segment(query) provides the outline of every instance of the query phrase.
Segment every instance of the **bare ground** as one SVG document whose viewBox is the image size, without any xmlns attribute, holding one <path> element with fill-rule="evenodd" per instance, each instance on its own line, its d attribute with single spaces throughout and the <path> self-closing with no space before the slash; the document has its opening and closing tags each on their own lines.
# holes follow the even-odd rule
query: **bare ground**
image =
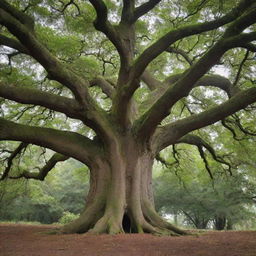
<svg viewBox="0 0 256 256">
<path fill-rule="evenodd" d="M 210 231 L 198 236 L 168 237 L 169 236 L 161 237 L 145 234 L 101 235 L 96 236 L 87 234 L 81 235 L 76 234 L 68 235 L 53 235 L 48 233 L 53 229 L 53 226 L 47 225 L 38 225 L 0 224 L 0 255 L 3 256 L 115 256 L 194 256 L 256 256 L 256 231 L 239 231 L 217 232 Z"/>
</svg>

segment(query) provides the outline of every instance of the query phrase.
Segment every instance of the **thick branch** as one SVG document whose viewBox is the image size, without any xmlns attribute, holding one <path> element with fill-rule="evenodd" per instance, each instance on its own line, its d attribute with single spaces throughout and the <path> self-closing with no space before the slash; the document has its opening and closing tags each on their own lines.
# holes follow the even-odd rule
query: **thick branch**
<svg viewBox="0 0 256 256">
<path fill-rule="evenodd" d="M 109 98 L 112 98 L 113 96 L 114 91 L 115 91 L 113 86 L 106 80 L 102 77 L 98 77 L 90 81 L 90 86 L 97 86 L 101 88 L 102 92 L 106 94 Z"/>
<path fill-rule="evenodd" d="M 21 44 L 16 40 L 12 38 L 7 37 L 3 35 L 0 35 L 0 45 L 3 45 L 14 49 L 20 52 L 21 53 L 23 53 L 28 54 L 28 50 Z"/>
<path fill-rule="evenodd" d="M 95 26 L 101 28 L 105 29 L 104 27 L 108 21 L 108 11 L 107 7 L 104 2 L 105 1 L 99 0 L 90 0 L 90 2 L 93 6 L 95 9 L 97 14 L 97 18 L 94 23 L 95 23 Z"/>
<path fill-rule="evenodd" d="M 42 106 L 47 108 L 51 110 L 57 111 L 65 114 L 69 117 L 74 118 L 83 119 L 83 113 L 81 113 L 79 104 L 75 100 L 65 97 L 52 94 L 53 93 L 44 92 L 34 89 L 22 87 L 10 86 L 5 85 L 0 82 L 0 97 L 18 102 L 24 104 L 29 104 Z"/>
<path fill-rule="evenodd" d="M 66 156 L 58 153 L 55 153 L 49 160 L 44 167 L 43 167 L 38 171 L 40 172 L 32 172 L 26 171 L 20 175 L 15 177 L 9 177 L 12 179 L 24 178 L 29 179 L 35 179 L 43 181 L 47 175 L 55 166 L 58 162 L 66 161 L 69 157 Z"/>
<path fill-rule="evenodd" d="M 252 43 L 248 43 L 246 44 L 242 44 L 239 46 L 247 49 L 252 52 L 256 52 L 256 45 L 255 45 Z"/>
<path fill-rule="evenodd" d="M 106 119 L 105 113 L 98 105 L 90 95 L 88 90 L 89 82 L 85 80 L 74 72 L 69 68 L 52 55 L 48 49 L 44 45 L 39 42 L 34 33 L 27 25 L 22 23 L 12 15 L 12 13 L 5 8 L 5 4 L 2 4 L 3 0 L 1 0 L 0 5 L 0 24 L 4 25 L 13 35 L 17 37 L 21 44 L 29 50 L 29 54 L 33 57 L 45 68 L 48 73 L 49 78 L 57 81 L 63 85 L 67 87 L 72 91 L 84 112 L 84 114 L 89 121 L 90 125 L 89 126 L 96 131 L 100 131 L 102 136 L 105 132 L 104 127 Z"/>
<path fill-rule="evenodd" d="M 48 51 L 48 49 L 39 42 L 31 29 L 17 19 L 12 14 L 5 6 L 8 5 L 5 1 L 1 0 L 0 5 L 0 23 L 8 28 L 9 31 L 15 36 L 16 36 L 24 47 L 29 50 L 29 54 L 39 62 L 46 70 L 51 78 L 55 80 L 68 87 L 74 94 L 78 101 L 88 108 L 89 108 L 89 102 L 91 103 L 87 89 L 88 83 L 79 77 L 74 73 L 68 69 L 56 58 Z M 21 13 L 17 9 L 16 12 Z"/>
<path fill-rule="evenodd" d="M 163 86 L 163 83 L 160 81 L 156 79 L 151 75 L 149 71 L 145 70 L 141 77 L 142 81 L 148 86 L 148 88 L 152 91 L 158 88 Z"/>
<path fill-rule="evenodd" d="M 34 28 L 34 20 L 29 16 L 25 14 L 25 13 L 18 10 L 5 1 L 4 0 L 0 0 L 0 8 L 1 8 L 12 15 L 14 17 L 21 23 L 28 27 L 29 28 L 33 30 Z"/>
<path fill-rule="evenodd" d="M 181 39 L 189 36 L 199 34 L 208 31 L 213 30 L 226 24 L 231 22 L 241 15 L 249 6 L 255 2 L 252 0 L 242 0 L 239 5 L 226 15 L 221 18 L 217 19 L 213 21 L 201 23 L 193 25 L 190 25 L 173 30 L 168 33 L 162 37 L 149 47 L 139 56 L 134 65 L 133 69 L 134 73 L 133 75 L 135 80 L 142 74 L 149 63 L 164 51 L 171 45 L 177 41 Z"/>
<path fill-rule="evenodd" d="M 217 63 L 223 54 L 228 50 L 232 48 L 237 47 L 239 43 L 243 40 L 243 42 L 249 42 L 256 39 L 256 32 L 249 33 L 243 34 L 233 34 L 233 28 L 230 32 L 229 29 L 235 27 L 237 23 L 242 28 L 241 21 L 242 20 L 247 24 L 251 24 L 256 21 L 256 8 L 254 8 L 253 11 L 248 12 L 248 14 L 242 16 L 242 18 L 237 19 L 227 30 L 222 38 L 196 63 L 170 88 L 165 92 L 163 96 L 159 98 L 157 102 L 138 120 L 137 125 L 138 125 L 137 130 L 138 136 L 147 140 L 151 136 L 154 131 L 156 127 L 170 112 L 172 106 L 179 100 L 187 95 L 193 87 L 196 82 L 213 66 Z M 237 31 L 240 32 L 240 29 Z M 252 12 L 254 15 L 253 17 Z"/>
<path fill-rule="evenodd" d="M 131 21 L 132 23 L 136 22 L 139 18 L 147 13 L 151 10 L 160 2 L 162 1 L 160 0 L 150 0 L 146 2 L 140 6 L 135 9 L 133 19 Z"/>
<path fill-rule="evenodd" d="M 181 137 L 190 132 L 212 124 L 229 116 L 255 102 L 256 102 L 256 88 L 251 88 L 245 91 L 241 91 L 231 98 L 218 106 L 214 107 L 199 114 L 188 117 L 177 121 L 163 127 L 160 127 L 154 136 L 153 141 L 153 147 L 156 153 L 160 152 L 163 149 L 168 146 L 177 142 Z"/>
<path fill-rule="evenodd" d="M 200 61 L 195 64 L 172 86 L 165 91 L 165 92 L 152 106 L 137 122 L 137 131 L 138 137 L 144 138 L 146 140 L 151 136 L 154 131 L 156 127 L 165 117 L 169 115 L 171 107 L 179 100 L 184 97 L 188 95 L 189 91 L 193 88 L 194 84 L 216 63 L 217 63 L 224 52 L 223 45 L 219 43 L 219 44 L 214 47 L 207 53 L 204 56 Z"/>
<path fill-rule="evenodd" d="M 253 0 L 243 0 L 239 5 L 228 14 L 221 18 L 210 22 L 199 23 L 199 24 L 182 27 L 171 31 L 145 50 L 137 59 L 129 70 L 129 81 L 119 92 L 115 98 L 117 99 L 114 105 L 114 111 L 118 119 L 125 118 L 129 103 L 134 93 L 139 86 L 140 85 L 139 80 L 141 76 L 150 62 L 168 48 L 172 44 L 178 40 L 193 35 L 218 28 L 234 20 L 241 15 L 246 8 L 248 8 L 248 4 L 252 4 Z M 218 43 L 205 56 L 198 66 L 196 63 L 184 77 L 177 87 L 171 91 L 167 92 L 157 104 L 139 120 L 140 125 L 142 124 L 141 134 L 144 134 L 146 127 L 149 128 L 144 139 L 148 139 L 159 122 L 168 115 L 168 109 L 178 100 L 186 95 L 188 91 L 189 84 L 192 85 L 214 65 L 218 62 L 220 58 L 227 49 L 224 49 L 222 44 Z M 234 47 L 229 41 L 230 48 Z M 181 88 L 185 86 L 185 82 L 187 84 L 187 88 Z M 192 76 L 192 72 L 196 74 Z M 160 114 L 158 115 L 159 110 L 160 110 Z"/>
<path fill-rule="evenodd" d="M 220 75 L 212 74 L 208 74 L 210 75 L 205 75 L 201 78 L 192 86 L 191 85 L 191 89 L 195 87 L 206 86 L 212 86 L 221 89 L 225 91 L 229 97 L 233 96 L 234 94 L 238 92 L 238 88 L 234 88 L 234 87 L 231 82 L 227 78 Z M 169 87 L 171 85 L 172 85 L 180 79 L 184 73 L 183 74 L 179 74 L 173 75 L 164 80 L 164 84 Z"/>
<path fill-rule="evenodd" d="M 124 56 L 123 48 L 121 42 L 121 41 L 115 29 L 108 20 L 108 11 L 107 7 L 104 2 L 105 1 L 99 0 L 89 0 L 90 2 L 93 6 L 96 12 L 97 16 L 96 20 L 94 21 L 94 25 L 97 30 L 103 32 L 107 37 L 113 44 L 116 48 L 120 55 L 122 60 L 122 56 Z"/>
<path fill-rule="evenodd" d="M 48 128 L 44 128 L 38 127 L 19 124 L 0 118 L 0 140 L 6 140 L 21 141 L 25 143 L 33 144 L 51 149 L 55 151 L 64 155 L 72 157 L 76 159 L 89 165 L 93 157 L 96 157 L 102 152 L 95 142 L 81 135 L 74 132 L 70 132 L 57 130 Z"/>
<path fill-rule="evenodd" d="M 121 19 L 121 23 L 126 23 L 131 24 L 132 22 L 132 21 L 134 14 L 135 4 L 135 0 L 123 0 L 123 5 Z"/>
</svg>

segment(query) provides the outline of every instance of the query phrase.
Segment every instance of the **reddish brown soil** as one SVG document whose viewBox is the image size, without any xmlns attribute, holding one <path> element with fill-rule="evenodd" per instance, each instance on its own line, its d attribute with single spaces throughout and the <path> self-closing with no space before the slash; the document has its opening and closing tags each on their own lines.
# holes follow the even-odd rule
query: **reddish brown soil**
<svg viewBox="0 0 256 256">
<path fill-rule="evenodd" d="M 243 231 L 237 232 L 233 231 L 225 232 L 208 232 L 198 236 L 172 237 L 159 237 L 145 234 L 107 235 L 100 235 L 98 236 L 85 234 L 83 235 L 54 235 L 46 233 L 52 230 L 53 226 L 39 226 L 8 224 L 0 224 L 0 255 L 3 256 L 120 256 L 212 256 L 256 256 L 256 232 L 248 231 Z"/>
</svg>

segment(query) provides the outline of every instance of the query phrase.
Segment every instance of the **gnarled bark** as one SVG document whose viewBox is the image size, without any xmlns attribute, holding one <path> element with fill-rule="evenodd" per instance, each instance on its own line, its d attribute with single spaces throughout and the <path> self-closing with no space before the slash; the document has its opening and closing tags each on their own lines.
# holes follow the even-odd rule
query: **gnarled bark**
<svg viewBox="0 0 256 256">
<path fill-rule="evenodd" d="M 97 158 L 91 166 L 90 190 L 86 202 L 86 206 L 80 217 L 72 223 L 64 226 L 63 231 L 67 233 L 71 233 L 75 232 L 80 233 L 84 232 L 99 233 L 108 233 L 113 234 L 127 232 L 144 233 L 144 232 L 164 234 L 183 234 L 187 233 L 173 226 L 161 218 L 154 209 L 154 203 L 152 189 L 152 168 L 154 156 L 149 150 L 136 143 L 134 139 L 130 136 L 122 136 L 110 143 L 107 158 Z"/>
</svg>

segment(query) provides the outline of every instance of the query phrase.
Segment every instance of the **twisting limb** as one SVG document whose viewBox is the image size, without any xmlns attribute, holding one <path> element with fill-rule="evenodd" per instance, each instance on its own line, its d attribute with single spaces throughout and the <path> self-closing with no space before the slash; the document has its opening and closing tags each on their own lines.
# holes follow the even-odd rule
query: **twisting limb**
<svg viewBox="0 0 256 256">
<path fill-rule="evenodd" d="M 125 55 L 123 47 L 114 27 L 112 26 L 108 20 L 108 11 L 107 7 L 104 2 L 105 1 L 99 0 L 89 0 L 90 2 L 93 6 L 96 12 L 97 16 L 96 20 L 94 21 L 94 25 L 97 30 L 103 32 L 113 44 L 116 48 L 120 55 L 121 59 L 122 62 L 123 58 L 121 57 Z"/>
<path fill-rule="evenodd" d="M 235 130 L 230 126 L 229 126 L 228 122 L 229 124 L 229 120 L 225 119 L 224 119 L 222 120 L 221 121 L 222 125 L 232 133 L 233 137 L 233 139 L 234 139 L 238 141 L 240 141 L 244 139 L 242 138 L 238 138 Z"/>
<path fill-rule="evenodd" d="M 223 120 L 221 120 L 222 125 L 232 133 L 234 139 L 238 141 L 241 141 L 247 138 L 245 137 L 238 138 L 237 134 L 234 128 L 233 128 L 234 127 L 238 128 L 244 135 L 255 136 L 256 136 L 256 133 L 246 129 L 246 127 L 245 129 L 241 123 L 240 119 L 237 115 L 234 114 L 232 117 L 235 119 L 227 118 Z M 234 126 L 232 127 L 232 124 Z"/>
<path fill-rule="evenodd" d="M 229 97 L 233 96 L 233 95 L 239 91 L 239 89 L 234 87 L 230 81 L 230 80 L 225 77 L 220 75 L 210 74 L 209 75 L 205 75 L 201 78 L 194 84 L 192 88 L 196 87 L 205 86 L 210 86 L 215 87 L 221 89 L 226 92 Z M 167 86 L 173 85 L 176 82 L 185 74 L 183 73 L 181 74 L 179 74 L 173 75 L 165 79 L 164 83 Z"/>
<path fill-rule="evenodd" d="M 22 178 L 31 179 L 44 180 L 47 175 L 55 166 L 58 162 L 66 161 L 66 160 L 70 158 L 66 156 L 58 153 L 55 153 L 49 160 L 44 167 L 43 167 L 38 171 L 40 172 L 32 172 L 26 171 L 21 174 L 17 176 L 11 176 L 8 178 L 13 179 L 17 179 Z"/>
<path fill-rule="evenodd" d="M 175 160 L 174 162 L 170 163 L 167 161 L 162 157 L 161 157 L 159 153 L 156 155 L 155 159 L 165 166 L 165 167 L 169 168 L 175 165 L 179 164 L 179 161 L 175 154 L 175 152 L 173 149 L 173 153 Z"/>
<path fill-rule="evenodd" d="M 201 146 L 197 146 L 199 153 L 204 162 L 205 166 L 206 169 L 211 179 L 213 180 L 213 175 L 209 166 L 208 160 L 207 159 L 203 150 L 203 147 Z"/>
<path fill-rule="evenodd" d="M 178 74 L 167 77 L 161 84 L 161 82 L 148 75 L 144 78 L 143 77 L 143 81 L 146 81 L 153 88 L 158 87 L 152 91 L 148 96 L 147 98 L 142 104 L 145 109 L 147 109 L 153 105 L 161 96 L 163 96 L 166 91 L 172 86 L 181 78 L 183 74 Z M 225 77 L 218 75 L 210 74 L 212 75 L 205 75 L 195 83 L 195 84 L 191 89 L 195 87 L 206 86 L 212 86 L 220 89 L 226 92 L 228 96 L 229 97 L 233 96 L 240 91 L 239 90 L 238 88 L 234 88 L 231 82 Z M 183 106 L 186 107 L 188 106 Z"/>
<path fill-rule="evenodd" d="M 238 127 L 240 131 L 241 131 L 246 135 L 252 136 L 256 136 L 256 133 L 250 131 L 243 127 L 243 125 L 241 123 L 240 119 L 238 115 L 234 114 L 233 117 L 234 117 L 234 121 L 228 120 L 231 122 L 237 126 L 235 127 Z"/>
<path fill-rule="evenodd" d="M 14 150 L 8 158 L 7 162 L 7 166 L 4 171 L 1 177 L 0 176 L 0 181 L 6 179 L 8 176 L 12 166 L 13 161 L 17 156 L 21 154 L 22 150 L 26 148 L 28 144 L 26 143 L 20 143 L 18 147 Z"/>
</svg>

